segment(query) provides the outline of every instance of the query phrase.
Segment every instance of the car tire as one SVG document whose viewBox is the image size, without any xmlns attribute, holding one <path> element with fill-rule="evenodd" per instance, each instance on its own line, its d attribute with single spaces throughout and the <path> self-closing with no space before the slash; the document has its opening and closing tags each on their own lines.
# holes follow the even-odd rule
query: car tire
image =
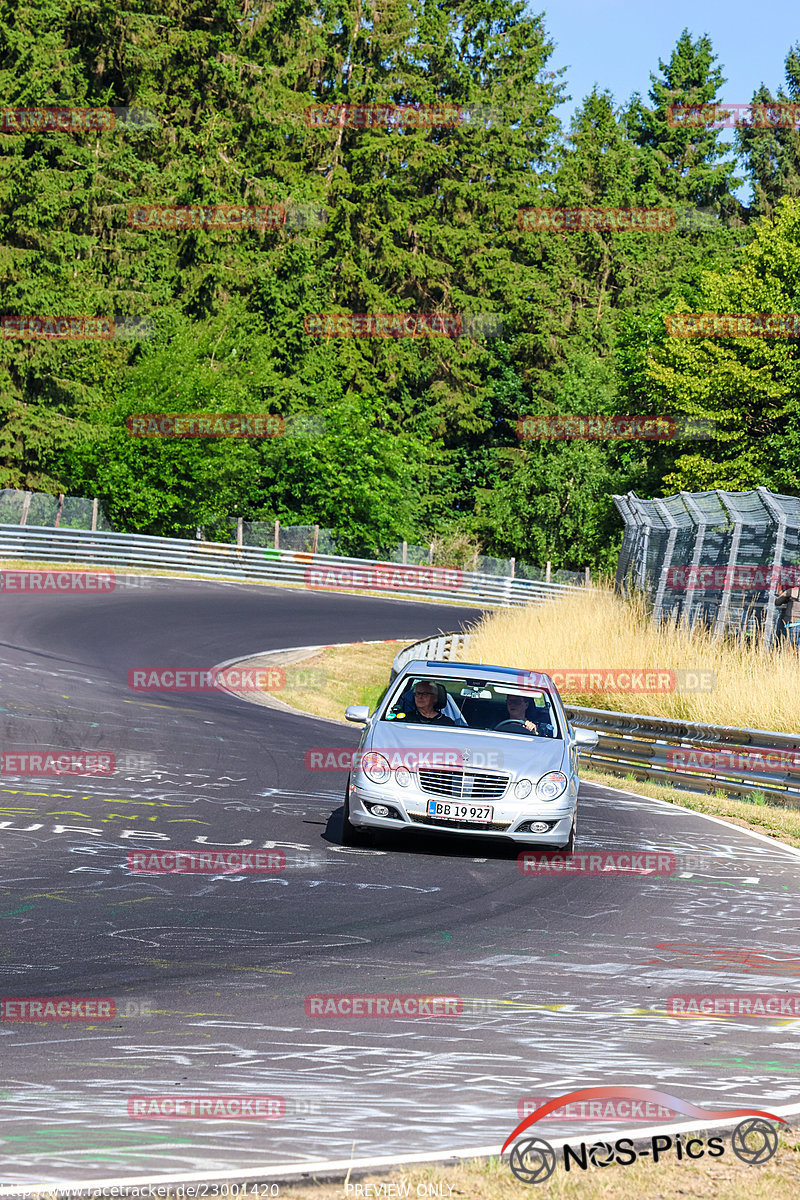
<svg viewBox="0 0 800 1200">
<path fill-rule="evenodd" d="M 350 776 L 348 776 L 345 792 L 343 807 L 341 841 L 343 846 L 354 847 L 362 847 L 370 844 L 371 837 L 369 832 L 363 831 L 353 824 L 350 819 L 349 790 Z"/>
<path fill-rule="evenodd" d="M 563 852 L 570 855 L 574 854 L 577 834 L 577 806 L 576 806 L 568 842 L 558 848 Z"/>
</svg>

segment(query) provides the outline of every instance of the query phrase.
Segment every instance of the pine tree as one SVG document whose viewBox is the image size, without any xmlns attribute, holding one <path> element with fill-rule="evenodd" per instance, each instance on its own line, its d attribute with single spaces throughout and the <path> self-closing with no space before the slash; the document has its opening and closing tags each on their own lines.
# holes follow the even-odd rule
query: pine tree
<svg viewBox="0 0 800 1200">
<path fill-rule="evenodd" d="M 752 184 L 753 194 L 750 210 L 751 217 L 766 216 L 772 218 L 778 201 L 783 197 L 795 197 L 800 195 L 800 129 L 797 125 L 771 128 L 760 127 L 754 123 L 737 125 L 735 140 L 737 150 L 744 160 L 747 174 Z M 800 42 L 790 49 L 785 62 L 786 89 L 779 88 L 776 97 L 763 84 L 753 93 L 752 106 L 774 111 L 776 105 L 800 105 Z"/>
</svg>

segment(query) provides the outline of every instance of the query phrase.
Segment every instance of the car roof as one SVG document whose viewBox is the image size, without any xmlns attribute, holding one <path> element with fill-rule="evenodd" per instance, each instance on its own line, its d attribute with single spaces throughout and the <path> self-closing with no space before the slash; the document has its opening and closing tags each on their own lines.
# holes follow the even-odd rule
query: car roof
<svg viewBox="0 0 800 1200">
<path fill-rule="evenodd" d="M 498 681 L 513 682 L 520 686 L 541 687 L 557 693 L 556 685 L 548 674 L 529 668 L 516 668 L 487 664 L 416 660 L 411 660 L 404 665 L 399 675 L 413 674 L 418 675 L 461 676 L 467 671 L 476 671 L 488 680 L 494 679 Z M 537 682 L 521 682 L 520 676 L 533 676 Z"/>
</svg>

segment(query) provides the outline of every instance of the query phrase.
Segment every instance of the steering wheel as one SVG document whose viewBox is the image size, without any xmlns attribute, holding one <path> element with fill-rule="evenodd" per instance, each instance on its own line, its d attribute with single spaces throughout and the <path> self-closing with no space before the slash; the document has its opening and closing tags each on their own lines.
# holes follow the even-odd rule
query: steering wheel
<svg viewBox="0 0 800 1200">
<path fill-rule="evenodd" d="M 517 719 L 505 719 L 493 728 L 494 731 L 501 731 L 505 726 L 514 725 L 522 726 L 526 733 L 534 731 L 528 731 L 525 727 L 525 721 Z"/>
</svg>

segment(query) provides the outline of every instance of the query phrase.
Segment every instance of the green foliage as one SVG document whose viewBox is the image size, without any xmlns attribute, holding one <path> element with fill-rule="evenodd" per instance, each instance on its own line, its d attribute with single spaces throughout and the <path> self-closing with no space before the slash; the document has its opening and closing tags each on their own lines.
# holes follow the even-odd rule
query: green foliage
<svg viewBox="0 0 800 1200">
<path fill-rule="evenodd" d="M 654 494 L 679 486 L 773 486 L 793 492 L 800 436 L 794 351 L 790 344 L 667 343 L 662 313 L 728 305 L 797 307 L 796 210 L 781 200 L 800 192 L 796 131 L 746 131 L 735 144 L 755 188 L 752 213 L 735 200 L 735 164 L 716 130 L 671 122 L 668 107 L 713 102 L 724 81 L 709 39 L 684 33 L 652 79 L 648 104 L 636 95 L 621 108 L 600 88 L 585 98 L 565 133 L 555 114 L 566 87 L 548 66 L 552 48 L 544 16 L 529 16 L 521 0 L 416 6 L 401 0 L 243 8 L 231 0 L 80 0 L 0 0 L 0 90 L 6 106 L 143 107 L 157 114 L 154 128 L 0 133 L 0 282 L 4 315 L 137 317 L 153 320 L 151 339 L 58 343 L 0 339 L 0 485 L 101 497 L 118 529 L 230 538 L 232 517 L 331 526 L 342 550 L 377 556 L 402 539 L 468 560 L 477 551 L 560 568 L 612 568 L 621 531 L 610 497 L 615 489 Z M 717 444 L 526 443 L 516 433 L 523 415 L 668 413 L 714 418 L 722 430 Z M 496 314 L 503 331 L 491 337 L 325 338 L 309 335 L 303 317 L 328 312 Z M 517 223 L 521 207 L 703 207 L 714 227 L 666 232 L 530 232 Z M 124 420 L 137 413 L 284 414 L 286 435 L 262 440 L 133 439 Z M 138 228 L 128 214 L 146 205 L 319 206 L 327 222 L 236 228 Z M 472 115 L 449 127 L 312 125 L 305 109 L 324 104 L 457 105 Z M 799 51 L 786 59 L 788 99 L 800 96 Z M 747 220 L 763 212 L 775 227 Z"/>
</svg>

